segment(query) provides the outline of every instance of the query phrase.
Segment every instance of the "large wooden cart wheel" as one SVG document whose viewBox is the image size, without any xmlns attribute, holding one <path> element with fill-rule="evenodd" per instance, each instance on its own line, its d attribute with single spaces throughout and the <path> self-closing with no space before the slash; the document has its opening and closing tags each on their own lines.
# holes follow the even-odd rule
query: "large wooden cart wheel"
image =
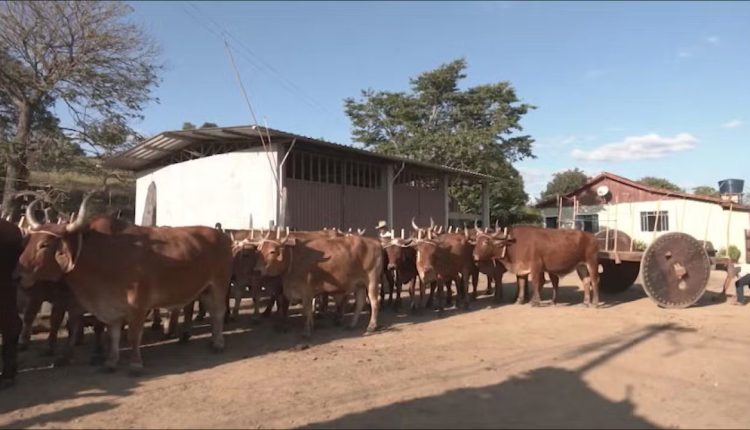
<svg viewBox="0 0 750 430">
<path fill-rule="evenodd" d="M 610 231 L 604 230 L 599 231 L 595 236 L 598 241 L 600 251 L 615 251 L 615 237 L 617 244 L 616 250 L 621 252 L 630 251 L 632 239 L 625 232 L 613 229 L 608 229 Z"/>
<path fill-rule="evenodd" d="M 638 276 L 640 268 L 640 262 L 622 261 L 619 265 L 613 260 L 599 260 L 603 270 L 600 276 L 600 290 L 604 293 L 614 294 L 622 292 L 632 286 Z"/>
<path fill-rule="evenodd" d="M 688 234 L 682 233 L 667 233 L 656 239 L 648 248 L 643 255 L 641 263 L 644 289 L 651 299 L 661 306 L 667 308 L 685 308 L 695 303 L 704 294 L 709 278 L 711 265 L 710 260 L 701 243 Z"/>
</svg>

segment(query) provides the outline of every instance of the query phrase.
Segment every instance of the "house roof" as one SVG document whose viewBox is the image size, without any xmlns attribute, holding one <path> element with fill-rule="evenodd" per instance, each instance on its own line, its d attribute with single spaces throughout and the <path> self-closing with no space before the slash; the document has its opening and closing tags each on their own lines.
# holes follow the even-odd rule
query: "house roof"
<svg viewBox="0 0 750 430">
<path fill-rule="evenodd" d="M 263 138 L 274 143 L 280 142 L 287 143 L 296 140 L 295 147 L 305 146 L 310 147 L 327 148 L 346 153 L 354 154 L 384 161 L 390 161 L 451 174 L 456 176 L 487 181 L 495 180 L 498 178 L 476 172 L 399 157 L 374 153 L 374 152 L 310 137 L 254 125 L 215 127 L 187 130 L 166 131 L 144 140 L 131 148 L 107 158 L 104 162 L 106 166 L 125 170 L 138 171 L 155 166 L 158 162 L 171 155 L 198 145 L 215 144 L 230 141 L 247 143 L 248 147 L 259 146 L 263 144 L 259 136 L 262 132 Z"/>
<path fill-rule="evenodd" d="M 589 188 L 594 184 L 604 179 L 608 179 L 625 185 L 634 188 L 649 192 L 650 193 L 678 199 L 684 199 L 704 202 L 718 204 L 726 208 L 732 207 L 732 209 L 737 210 L 750 211 L 750 206 L 738 204 L 723 200 L 720 198 L 667 190 L 657 188 L 642 184 L 609 172 L 603 172 L 592 178 L 586 183 L 580 187 L 564 195 L 564 197 L 571 198 L 576 195 Z M 549 197 L 536 204 L 537 207 L 545 207 L 553 204 L 557 205 L 557 197 Z"/>
</svg>

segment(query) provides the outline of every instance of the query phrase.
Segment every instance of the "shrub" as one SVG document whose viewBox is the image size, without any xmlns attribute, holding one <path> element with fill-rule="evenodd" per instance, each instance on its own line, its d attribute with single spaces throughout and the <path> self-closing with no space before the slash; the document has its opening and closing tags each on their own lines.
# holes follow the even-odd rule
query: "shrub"
<svg viewBox="0 0 750 430">
<path fill-rule="evenodd" d="M 741 256 L 741 252 L 739 248 L 738 247 L 734 245 L 730 245 L 728 249 L 729 249 L 728 256 L 732 261 L 737 262 Z M 725 248 L 721 248 L 718 253 L 719 258 L 720 257 L 727 257 L 727 249 Z"/>
<path fill-rule="evenodd" d="M 633 250 L 636 251 L 644 251 L 648 248 L 648 244 L 642 241 L 638 240 L 633 240 Z"/>
</svg>

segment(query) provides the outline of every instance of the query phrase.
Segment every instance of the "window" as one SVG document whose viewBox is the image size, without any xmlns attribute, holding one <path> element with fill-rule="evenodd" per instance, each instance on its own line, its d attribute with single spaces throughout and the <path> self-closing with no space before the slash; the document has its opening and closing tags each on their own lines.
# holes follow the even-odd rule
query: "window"
<svg viewBox="0 0 750 430">
<path fill-rule="evenodd" d="M 551 228 L 553 229 L 558 227 L 558 217 L 554 216 L 556 217 L 546 217 L 545 220 L 545 227 L 547 228 Z"/>
<path fill-rule="evenodd" d="M 599 225 L 598 214 L 580 214 L 576 216 L 576 223 L 575 228 L 583 231 L 595 233 L 599 232 Z"/>
<path fill-rule="evenodd" d="M 286 163 L 285 171 L 288 178 L 299 180 L 332 184 L 342 184 L 350 186 L 369 188 L 380 188 L 382 183 L 382 166 L 365 162 L 349 161 L 338 158 L 297 151 L 291 153 Z"/>
<path fill-rule="evenodd" d="M 649 211 L 647 212 L 641 212 L 641 231 L 645 232 L 662 231 L 669 231 L 669 220 L 667 211 Z"/>
</svg>

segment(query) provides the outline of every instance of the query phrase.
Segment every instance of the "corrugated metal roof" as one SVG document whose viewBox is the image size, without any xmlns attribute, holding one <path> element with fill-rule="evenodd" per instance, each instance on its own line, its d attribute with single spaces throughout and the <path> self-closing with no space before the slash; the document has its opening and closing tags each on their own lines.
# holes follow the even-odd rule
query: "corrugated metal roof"
<svg viewBox="0 0 750 430">
<path fill-rule="evenodd" d="M 476 179 L 489 180 L 498 179 L 492 176 L 470 171 L 399 157 L 380 154 L 358 148 L 264 127 L 252 125 L 241 126 L 206 128 L 190 130 L 165 131 L 143 141 L 131 148 L 106 159 L 104 165 L 125 170 L 138 171 L 151 167 L 164 158 L 181 150 L 189 150 L 191 146 L 201 144 L 221 143 L 229 141 L 246 141 L 249 147 L 262 145 L 259 133 L 263 134 L 265 140 L 270 134 L 270 141 L 275 143 L 280 139 L 286 142 L 296 139 L 298 145 L 325 147 L 376 159 L 396 162 L 428 169 Z"/>
</svg>

